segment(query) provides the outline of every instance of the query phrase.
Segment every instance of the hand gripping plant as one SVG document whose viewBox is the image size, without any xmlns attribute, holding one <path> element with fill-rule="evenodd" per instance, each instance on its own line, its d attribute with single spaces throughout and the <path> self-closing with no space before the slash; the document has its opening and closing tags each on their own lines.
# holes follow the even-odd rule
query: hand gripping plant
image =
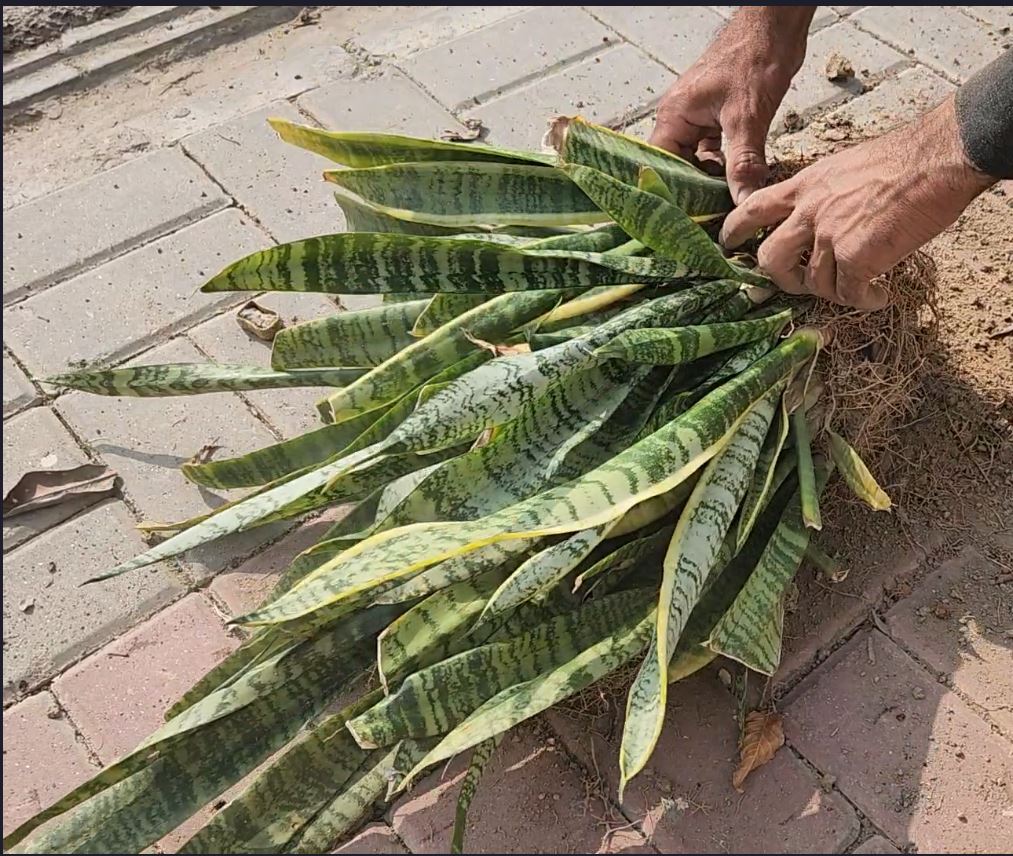
<svg viewBox="0 0 1013 856">
<path fill-rule="evenodd" d="M 348 167 L 327 172 L 352 230 L 272 247 L 236 261 L 204 285 L 203 291 L 294 291 L 384 295 L 381 306 L 297 324 L 274 339 L 271 368 L 179 364 L 74 372 L 51 382 L 99 394 L 151 396 L 324 385 L 334 389 L 319 405 L 324 425 L 303 435 L 232 459 L 186 464 L 182 475 L 196 484 L 251 493 L 198 518 L 162 528 L 173 535 L 105 576 L 129 572 L 231 533 L 349 503 L 351 511 L 289 566 L 267 603 L 234 622 L 250 631 L 244 643 L 168 710 L 166 723 L 135 750 L 19 828 L 4 843 L 17 852 L 140 852 L 275 754 L 239 795 L 184 845 L 183 852 L 320 852 L 440 761 L 470 751 L 452 846 L 461 849 L 465 813 L 484 765 L 507 730 L 623 667 L 640 664 L 629 693 L 620 761 L 623 786 L 644 768 L 659 737 L 671 684 L 723 654 L 769 676 L 780 659 L 783 594 L 820 523 L 819 496 L 833 469 L 874 509 L 890 502 L 847 442 L 827 429 L 813 369 L 827 332 L 793 324 L 801 304 L 780 300 L 743 257 L 726 259 L 706 230 L 731 207 L 726 185 L 671 154 L 579 119 L 559 119 L 551 129 L 552 155 L 378 134 L 328 132 L 276 120 L 280 137 Z M 328 706 L 374 668 L 376 677 L 339 713 Z"/>
</svg>

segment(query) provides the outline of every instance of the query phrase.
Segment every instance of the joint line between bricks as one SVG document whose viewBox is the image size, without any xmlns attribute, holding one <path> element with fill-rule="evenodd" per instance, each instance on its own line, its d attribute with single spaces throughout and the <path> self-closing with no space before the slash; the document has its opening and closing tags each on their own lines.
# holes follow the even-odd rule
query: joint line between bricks
<svg viewBox="0 0 1013 856">
<path fill-rule="evenodd" d="M 858 19 L 849 16 L 843 23 L 852 27 L 858 31 L 871 37 L 907 58 L 909 62 L 921 64 L 943 77 L 946 81 L 959 87 L 961 83 L 957 78 L 953 77 L 951 72 L 923 58 L 918 53 L 910 53 L 898 43 L 893 42 L 884 36 L 872 30 L 862 26 Z"/>
<path fill-rule="evenodd" d="M 590 7 L 581 6 L 581 9 L 600 25 L 616 35 L 621 43 L 625 43 L 635 48 L 678 78 L 682 73 L 673 66 L 666 62 L 648 48 L 628 36 L 593 12 Z M 729 21 L 711 7 L 704 7 L 711 11 L 721 19 L 721 24 L 718 29 L 722 29 Z M 706 45 L 702 50 L 706 51 Z"/>
</svg>

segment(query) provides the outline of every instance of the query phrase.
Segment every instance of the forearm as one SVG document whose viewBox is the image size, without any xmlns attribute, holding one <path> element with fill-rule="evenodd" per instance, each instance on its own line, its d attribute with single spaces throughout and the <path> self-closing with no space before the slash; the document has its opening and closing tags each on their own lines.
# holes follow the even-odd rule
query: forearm
<svg viewBox="0 0 1013 856">
<path fill-rule="evenodd" d="M 818 6 L 743 6 L 736 11 L 725 30 L 734 32 L 745 42 L 759 42 L 768 53 L 771 62 L 790 61 L 792 76 L 800 68 L 805 56 L 809 27 Z"/>
<path fill-rule="evenodd" d="M 970 78 L 955 95 L 956 113 L 961 141 L 968 158 L 977 169 L 996 180 L 1013 178 L 1013 50 L 1007 49 L 1002 55 Z"/>
</svg>

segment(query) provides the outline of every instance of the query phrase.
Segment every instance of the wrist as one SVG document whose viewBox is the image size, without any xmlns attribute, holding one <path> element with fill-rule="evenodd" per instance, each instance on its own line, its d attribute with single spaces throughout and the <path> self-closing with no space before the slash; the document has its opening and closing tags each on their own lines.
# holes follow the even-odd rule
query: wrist
<svg viewBox="0 0 1013 856">
<path fill-rule="evenodd" d="M 930 155 L 925 160 L 926 164 L 941 180 L 945 181 L 949 189 L 967 204 L 994 183 L 996 179 L 976 167 L 967 152 L 961 135 L 954 96 L 951 95 L 921 119 L 918 137 L 922 140 L 923 151 Z"/>
<path fill-rule="evenodd" d="M 739 30 L 765 65 L 772 65 L 785 70 L 790 78 L 801 68 L 805 58 L 809 28 L 817 6 L 745 6 L 738 9 L 727 28 Z"/>
</svg>

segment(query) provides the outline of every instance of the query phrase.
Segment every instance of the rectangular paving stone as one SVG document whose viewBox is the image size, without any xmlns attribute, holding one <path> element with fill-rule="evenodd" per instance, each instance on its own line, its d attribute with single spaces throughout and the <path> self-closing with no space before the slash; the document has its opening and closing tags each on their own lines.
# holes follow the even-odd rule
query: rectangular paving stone
<svg viewBox="0 0 1013 856">
<path fill-rule="evenodd" d="M 205 489 L 186 481 L 178 469 L 208 443 L 220 446 L 215 455 L 220 459 L 251 451 L 274 442 L 275 438 L 236 394 L 226 393 L 160 398 L 116 398 L 75 392 L 60 398 L 56 406 L 81 437 L 123 478 L 123 494 L 147 521 L 172 522 L 203 514 L 233 497 Z M 288 524 L 273 524 L 206 544 L 185 555 L 187 571 L 199 582 L 250 554 L 256 546 L 284 531 Z M 182 338 L 138 357 L 137 363 L 208 362 L 206 358 Z"/>
<path fill-rule="evenodd" d="M 847 22 L 839 22 L 813 33 L 808 40 L 806 58 L 801 69 L 795 77 L 777 113 L 772 128 L 776 134 L 784 131 L 784 116 L 791 110 L 804 120 L 818 110 L 846 101 L 864 91 L 864 87 L 901 68 L 910 63 L 910 58 L 867 33 L 861 31 Z M 856 73 L 855 77 L 847 81 L 835 82 L 828 80 L 826 74 L 826 62 L 836 51 L 851 61 Z"/>
<path fill-rule="evenodd" d="M 841 853 L 859 834 L 859 820 L 841 795 L 823 789 L 807 768 L 783 747 L 769 763 L 753 772 L 744 785 L 744 794 L 736 793 L 730 781 L 738 759 L 736 703 L 717 678 L 716 668 L 708 668 L 670 687 L 664 728 L 646 770 L 627 785 L 623 813 L 640 824 L 654 846 L 665 853 Z M 625 691 L 611 687 L 606 691 L 619 694 L 607 704 L 585 713 L 566 708 L 554 710 L 549 716 L 552 726 L 563 739 L 568 750 L 589 769 L 597 772 L 607 793 L 615 793 L 619 783 L 618 755 L 623 725 Z"/>
<path fill-rule="evenodd" d="M 1013 8 L 1009 5 L 1001 6 L 983 6 L 961 7 L 961 11 L 970 16 L 1000 29 L 999 35 L 1010 35 L 1008 30 L 1003 34 L 1000 30 L 1004 27 L 1009 28 L 1013 25 Z"/>
<path fill-rule="evenodd" d="M 37 378 L 82 365 L 106 365 L 120 361 L 163 338 L 214 313 L 219 308 L 244 300 L 243 294 L 202 295 L 196 291 L 201 284 L 232 261 L 266 245 L 268 239 L 236 209 L 219 213 L 4 310 L 4 335 L 7 346 L 18 355 Z"/>
<path fill-rule="evenodd" d="M 224 363 L 270 366 L 271 344 L 247 333 L 237 324 L 236 315 L 237 309 L 223 314 L 190 330 L 187 336 L 214 361 Z M 325 387 L 266 390 L 245 392 L 244 397 L 251 401 L 268 423 L 285 437 L 291 437 L 322 426 L 321 420 L 315 406 L 316 402 L 331 390 Z M 291 294 L 273 293 L 256 298 L 257 305 L 277 311 L 287 325 L 327 314 L 335 314 L 341 310 L 330 300 L 315 294 Z"/>
<path fill-rule="evenodd" d="M 850 19 L 863 29 L 871 32 L 957 82 L 965 80 L 975 71 L 1000 55 L 1004 43 L 1001 37 L 982 24 L 959 12 L 953 7 L 931 6 L 868 6 L 853 15 Z"/>
<path fill-rule="evenodd" d="M 857 854 L 899 854 L 901 851 L 897 849 L 894 845 L 882 836 L 874 835 L 850 852 Z"/>
<path fill-rule="evenodd" d="M 340 80 L 307 93 L 298 99 L 298 104 L 328 129 L 343 131 L 364 131 L 403 134 L 433 138 L 437 137 L 443 129 L 456 126 L 456 120 L 430 96 L 398 70 L 391 69 L 378 76 Z"/>
<path fill-rule="evenodd" d="M 583 811 L 587 797 L 584 771 L 573 764 L 556 739 L 547 736 L 542 725 L 528 725 L 517 728 L 505 737 L 486 769 L 469 810 L 465 842 L 467 852 L 486 853 L 578 853 L 635 852 L 646 844 L 632 829 L 632 836 L 611 836 Z M 413 853 L 448 853 L 454 823 L 458 791 L 469 755 L 465 753 L 444 769 L 440 768 L 417 785 L 388 812 L 388 819 L 396 834 Z"/>
<path fill-rule="evenodd" d="M 702 6 L 637 6 L 591 6 L 587 9 L 626 39 L 641 48 L 672 69 L 682 73 L 700 57 L 725 20 L 715 9 Z"/>
<path fill-rule="evenodd" d="M 38 394 L 28 378 L 10 357 L 4 354 L 2 383 L 3 397 L 3 419 L 31 405 L 39 398 Z"/>
<path fill-rule="evenodd" d="M 115 564 L 143 551 L 144 545 L 134 527 L 135 522 L 122 502 L 110 501 L 47 532 L 4 557 L 3 623 L 4 656 L 3 661 L 4 701 L 28 691 L 175 598 L 183 589 L 163 564 L 144 568 L 104 582 L 81 586 L 84 581 L 111 569 Z"/>
<path fill-rule="evenodd" d="M 85 746 L 77 740 L 72 726 L 63 715 L 50 692 L 41 692 L 3 711 L 3 836 L 7 835 L 25 821 L 53 803 L 97 772 L 89 759 Z"/>
<path fill-rule="evenodd" d="M 347 842 L 330 852 L 337 854 L 406 854 L 410 852 L 404 846 L 397 837 L 392 829 L 383 823 L 371 823 Z"/>
<path fill-rule="evenodd" d="M 3 299 L 6 303 L 48 286 L 227 205 L 229 200 L 179 149 L 165 149 L 146 155 L 94 177 L 3 213 L 4 250 Z"/>
<path fill-rule="evenodd" d="M 489 131 L 489 141 L 498 145 L 539 149 L 549 121 L 557 115 L 580 115 L 593 122 L 610 124 L 644 111 L 659 98 L 673 78 L 671 72 L 631 45 L 623 44 L 538 80 L 473 109 L 468 113 L 482 119 Z"/>
<path fill-rule="evenodd" d="M 786 735 L 791 745 L 826 775 L 834 776 L 837 787 L 880 829 L 902 848 L 912 845 L 920 852 L 1005 852 L 1013 834 L 1013 819 L 1010 815 L 1013 760 L 1010 743 L 994 732 L 955 694 L 944 687 L 881 632 L 869 631 L 856 635 L 794 689 L 784 707 Z"/>
<path fill-rule="evenodd" d="M 300 525 L 297 529 L 266 549 L 252 556 L 235 569 L 223 571 L 211 582 L 211 591 L 223 601 L 233 616 L 239 616 L 251 611 L 263 603 L 272 590 L 281 574 L 299 553 L 319 542 L 329 527 L 342 517 L 350 506 L 343 506 L 336 509 L 329 509 L 319 518 Z"/>
<path fill-rule="evenodd" d="M 24 475 L 32 471 L 69 469 L 89 462 L 88 457 L 50 408 L 37 407 L 15 417 L 3 425 L 3 491 L 4 497 Z M 3 522 L 3 550 L 8 550 L 77 513 L 94 502 L 86 496 L 76 500 L 69 500 L 56 505 L 5 518 Z"/>
<path fill-rule="evenodd" d="M 238 639 L 227 632 L 221 619 L 202 594 L 194 593 L 173 604 L 92 655 L 56 679 L 52 686 L 53 691 L 90 746 L 105 765 L 132 751 L 145 738 L 163 724 L 165 710 L 238 645 Z"/>
<path fill-rule="evenodd" d="M 920 582 L 912 594 L 895 605 L 887 615 L 887 623 L 895 639 L 907 650 L 938 673 L 951 678 L 953 686 L 986 711 L 986 716 L 1013 740 L 1013 641 L 1009 635 L 1013 629 L 1013 599 L 1009 596 L 1013 586 L 998 583 L 1002 570 L 972 547 L 967 547 L 957 556 L 948 560 Z"/>
<path fill-rule="evenodd" d="M 243 208 L 254 216 L 278 242 L 285 242 L 337 231 L 342 221 L 341 213 L 333 197 L 333 186 L 324 182 L 320 173 L 333 165 L 324 158 L 283 142 L 266 122 L 269 117 L 278 117 L 304 124 L 308 121 L 289 102 L 279 101 L 236 120 L 184 139 L 181 145 Z"/>
<path fill-rule="evenodd" d="M 615 37 L 604 27 L 578 7 L 542 6 L 515 15 L 415 54 L 401 65 L 404 71 L 414 80 L 420 83 L 443 104 L 455 109 L 495 97 L 512 84 L 526 81 L 600 49 Z"/>
</svg>

